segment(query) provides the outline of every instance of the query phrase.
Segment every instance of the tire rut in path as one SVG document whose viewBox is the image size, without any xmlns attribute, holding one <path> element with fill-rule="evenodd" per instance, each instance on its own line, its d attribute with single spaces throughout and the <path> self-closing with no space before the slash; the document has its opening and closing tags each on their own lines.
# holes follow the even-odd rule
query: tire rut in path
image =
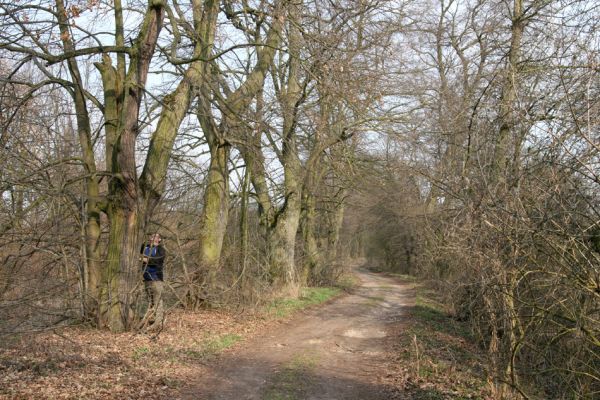
<svg viewBox="0 0 600 400">
<path fill-rule="evenodd" d="M 184 399 L 288 400 L 352 400 L 382 400 L 390 398 L 390 388 L 380 382 L 380 377 L 386 372 L 384 364 L 387 349 L 392 339 L 386 335 L 401 323 L 407 307 L 413 304 L 412 292 L 408 286 L 388 277 L 359 270 L 358 275 L 362 283 L 353 293 L 342 297 L 322 307 L 313 309 L 244 343 L 243 347 L 224 355 L 182 395 Z"/>
</svg>

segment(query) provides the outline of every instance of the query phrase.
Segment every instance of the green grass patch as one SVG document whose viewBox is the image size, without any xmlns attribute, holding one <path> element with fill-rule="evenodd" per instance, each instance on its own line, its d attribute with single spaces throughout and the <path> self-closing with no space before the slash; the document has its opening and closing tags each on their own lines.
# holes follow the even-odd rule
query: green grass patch
<svg viewBox="0 0 600 400">
<path fill-rule="evenodd" d="M 148 363 L 152 358 L 156 359 L 167 360 L 174 363 L 192 363 L 206 359 L 214 356 L 243 339 L 241 335 L 233 334 L 219 335 L 207 336 L 203 339 L 199 341 L 194 341 L 190 345 L 183 347 L 178 347 L 168 346 L 151 349 L 143 347 L 134 350 L 133 359 L 135 362 L 143 359 Z"/>
<path fill-rule="evenodd" d="M 133 350 L 132 358 L 135 362 L 151 354 L 151 350 L 147 347 L 138 347 Z"/>
<path fill-rule="evenodd" d="M 380 304 L 384 301 L 385 301 L 385 297 L 381 296 L 363 296 L 368 300 L 365 304 L 365 305 L 374 307 L 379 305 Z"/>
<path fill-rule="evenodd" d="M 224 335 L 207 337 L 200 343 L 196 346 L 185 349 L 179 352 L 185 358 L 193 360 L 202 360 L 216 355 L 238 342 L 243 338 L 239 335 L 233 334 L 226 334 Z"/>
<path fill-rule="evenodd" d="M 417 290 L 416 304 L 418 305 L 430 307 L 438 311 L 443 312 L 444 310 L 444 305 L 436 299 L 437 295 L 434 291 L 420 287 L 418 287 Z"/>
<path fill-rule="evenodd" d="M 239 335 L 235 334 L 226 334 L 223 335 L 206 339 L 203 344 L 203 349 L 205 353 L 210 354 L 216 354 L 232 346 L 243 338 Z"/>
<path fill-rule="evenodd" d="M 299 310 L 301 310 L 311 306 L 323 303 L 334 297 L 340 293 L 340 288 L 322 287 L 309 287 L 301 289 L 301 294 L 299 298 L 293 298 L 279 299 L 272 302 L 267 306 L 267 314 L 274 316 L 278 318 L 283 318 L 288 316 Z"/>
<path fill-rule="evenodd" d="M 305 369 L 303 370 L 313 369 L 317 364 L 319 358 L 316 353 L 303 353 L 305 354 L 300 354 L 293 357 L 289 364 L 292 368 L 297 369 Z"/>
<path fill-rule="evenodd" d="M 306 394 L 306 389 L 310 383 L 310 373 L 315 367 L 318 361 L 318 356 L 315 354 L 302 354 L 294 356 L 291 361 L 286 364 L 280 371 L 273 376 L 272 380 L 261 398 L 264 400 L 297 400 L 304 399 Z"/>
</svg>

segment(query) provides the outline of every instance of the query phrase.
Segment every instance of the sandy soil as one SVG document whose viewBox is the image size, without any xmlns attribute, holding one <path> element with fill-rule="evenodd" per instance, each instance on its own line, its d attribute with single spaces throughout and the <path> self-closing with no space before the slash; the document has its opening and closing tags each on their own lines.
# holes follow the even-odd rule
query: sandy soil
<svg viewBox="0 0 600 400">
<path fill-rule="evenodd" d="M 358 276 L 362 284 L 350 294 L 337 299 L 324 306 L 310 310 L 278 326 L 269 328 L 239 348 L 225 352 L 216 363 L 210 365 L 205 373 L 182 392 L 182 399 L 249 399 L 272 400 L 283 399 L 372 400 L 393 398 L 396 389 L 384 383 L 386 374 L 385 359 L 392 346 L 391 332 L 397 332 L 409 307 L 414 304 L 413 293 L 408 286 L 386 276 L 360 271 Z"/>
</svg>

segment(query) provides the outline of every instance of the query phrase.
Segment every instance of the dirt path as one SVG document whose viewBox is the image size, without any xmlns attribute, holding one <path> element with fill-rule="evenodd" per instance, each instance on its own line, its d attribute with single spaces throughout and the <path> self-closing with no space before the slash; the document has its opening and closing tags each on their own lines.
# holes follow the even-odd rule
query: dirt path
<svg viewBox="0 0 600 400">
<path fill-rule="evenodd" d="M 411 289 L 391 278 L 363 271 L 357 274 L 363 284 L 351 294 L 338 299 L 327 305 L 310 311 L 283 324 L 244 344 L 242 348 L 223 356 L 219 361 L 186 392 L 183 399 L 236 399 L 276 400 L 359 399 L 364 400 L 389 399 L 391 389 L 382 383 L 380 378 L 386 373 L 384 362 L 392 338 L 387 335 L 399 327 L 406 309 L 412 302 Z"/>
</svg>

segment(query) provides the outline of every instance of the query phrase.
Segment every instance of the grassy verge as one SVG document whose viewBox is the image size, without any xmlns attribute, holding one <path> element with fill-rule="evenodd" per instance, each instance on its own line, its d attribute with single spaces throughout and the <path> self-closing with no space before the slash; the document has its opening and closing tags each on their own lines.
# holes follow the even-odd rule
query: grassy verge
<svg viewBox="0 0 600 400">
<path fill-rule="evenodd" d="M 350 291 L 360 285 L 360 282 L 358 278 L 353 274 L 349 273 L 346 273 L 340 277 L 337 281 L 336 283 L 336 287 L 342 290 L 346 291 Z"/>
<path fill-rule="evenodd" d="M 323 287 L 309 287 L 302 289 L 301 294 L 298 298 L 277 299 L 269 304 L 266 309 L 266 313 L 277 318 L 282 318 L 287 317 L 299 310 L 312 306 L 326 302 L 339 294 L 341 290 L 339 288 Z"/>
<path fill-rule="evenodd" d="M 420 400 L 453 399 L 485 399 L 489 397 L 484 358 L 475 344 L 466 325 L 452 318 L 435 292 L 414 282 L 416 297 L 415 304 L 410 313 L 409 319 L 398 334 L 399 340 L 395 347 L 397 356 L 397 373 L 402 381 L 401 386 L 414 399 Z"/>
</svg>

